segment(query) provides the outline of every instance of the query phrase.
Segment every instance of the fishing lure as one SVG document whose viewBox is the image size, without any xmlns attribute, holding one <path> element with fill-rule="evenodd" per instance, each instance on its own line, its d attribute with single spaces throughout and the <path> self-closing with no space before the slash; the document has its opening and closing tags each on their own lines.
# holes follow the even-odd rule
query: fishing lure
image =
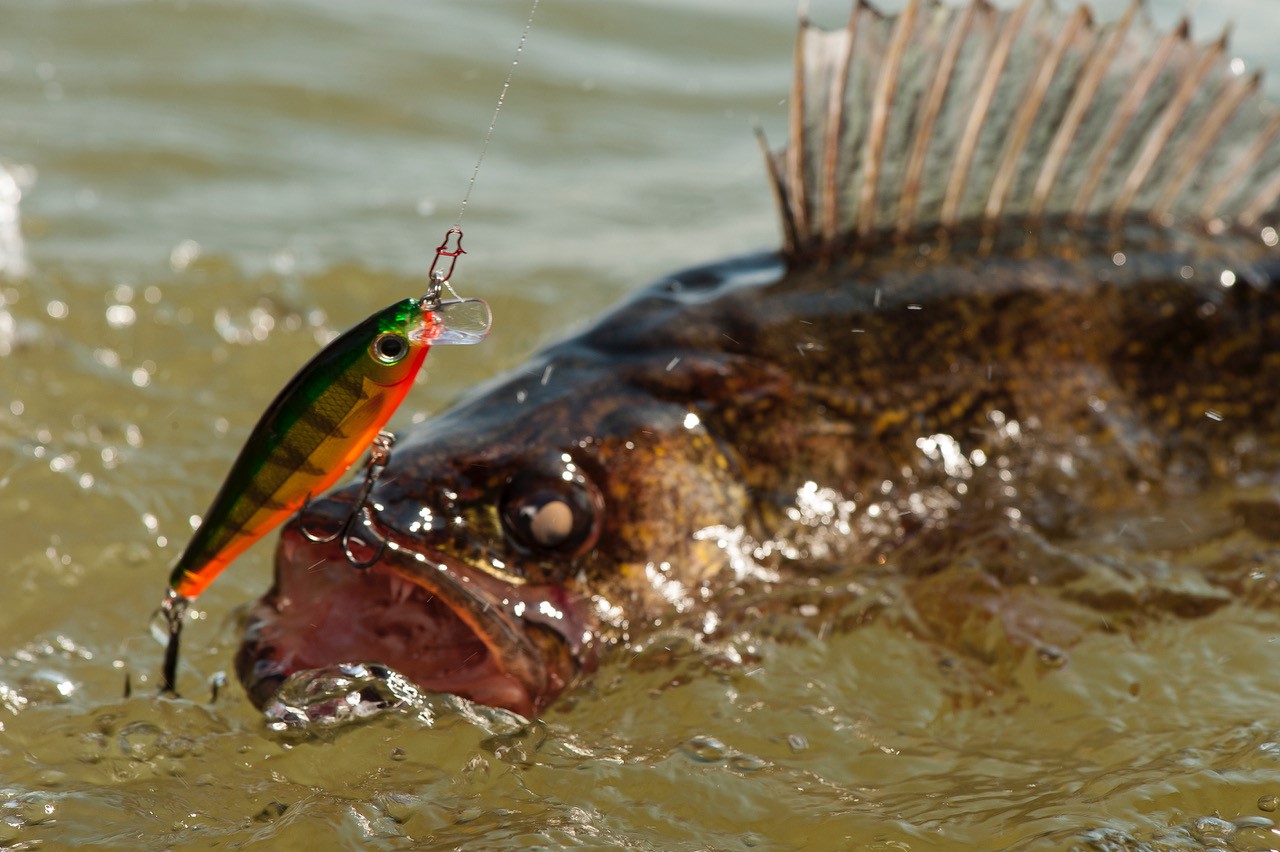
<svg viewBox="0 0 1280 852">
<path fill-rule="evenodd" d="M 385 465 L 391 438 L 382 429 L 407 394 L 432 345 L 478 343 L 487 335 L 492 317 L 486 303 L 478 299 L 441 301 L 440 293 L 461 250 L 461 230 L 450 229 L 436 256 L 453 258 L 448 271 L 431 270 L 431 288 L 424 297 L 404 299 L 378 311 L 334 340 L 299 370 L 268 407 L 250 435 L 208 511 L 172 571 L 161 611 L 169 628 L 162 684 L 165 691 L 173 691 L 180 629 L 187 607 L 237 556 L 334 483 L 373 444 L 370 472 Z M 355 565 L 345 538 L 351 521 L 343 526 L 344 548 Z M 446 247 L 456 232 L 458 244 L 452 251 Z"/>
</svg>

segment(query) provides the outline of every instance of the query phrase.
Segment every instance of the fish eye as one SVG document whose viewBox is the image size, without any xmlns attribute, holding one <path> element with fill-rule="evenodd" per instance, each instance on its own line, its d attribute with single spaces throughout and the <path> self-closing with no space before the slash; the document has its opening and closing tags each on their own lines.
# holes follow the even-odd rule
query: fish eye
<svg viewBox="0 0 1280 852">
<path fill-rule="evenodd" d="M 377 336 L 371 345 L 370 352 L 374 359 L 385 365 L 394 365 L 404 358 L 409 349 L 408 343 L 403 335 L 395 332 L 386 332 Z"/>
<path fill-rule="evenodd" d="M 502 499 L 500 514 L 507 536 L 518 549 L 527 552 L 575 556 L 585 551 L 594 543 L 598 533 L 598 507 L 590 492 L 583 484 L 569 481 L 544 479 L 533 481 L 525 477 L 516 477 L 508 488 Z"/>
</svg>

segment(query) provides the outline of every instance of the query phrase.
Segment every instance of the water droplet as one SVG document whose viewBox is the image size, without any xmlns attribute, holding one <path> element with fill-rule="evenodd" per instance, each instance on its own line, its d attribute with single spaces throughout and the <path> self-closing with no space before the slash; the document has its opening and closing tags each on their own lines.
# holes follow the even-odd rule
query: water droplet
<svg viewBox="0 0 1280 852">
<path fill-rule="evenodd" d="M 1194 838 L 1203 842 L 1228 839 L 1236 832 L 1236 827 L 1229 821 L 1216 817 L 1201 817 L 1192 822 L 1191 833 Z"/>
<path fill-rule="evenodd" d="M 799 752 L 807 750 L 809 746 L 807 738 L 799 734 L 792 734 L 787 737 L 788 745 L 792 752 Z"/>
<path fill-rule="evenodd" d="M 150 760 L 155 757 L 160 750 L 160 740 L 163 735 L 161 730 L 156 726 L 148 722 L 134 722 L 126 726 L 121 730 L 118 741 L 121 751 L 127 756 L 136 761 L 142 762 Z"/>
<path fill-rule="evenodd" d="M 690 738 L 681 745 L 679 750 L 687 756 L 698 762 L 711 763 L 723 760 L 727 754 L 727 748 L 723 743 L 713 737 L 702 735 Z"/>
</svg>

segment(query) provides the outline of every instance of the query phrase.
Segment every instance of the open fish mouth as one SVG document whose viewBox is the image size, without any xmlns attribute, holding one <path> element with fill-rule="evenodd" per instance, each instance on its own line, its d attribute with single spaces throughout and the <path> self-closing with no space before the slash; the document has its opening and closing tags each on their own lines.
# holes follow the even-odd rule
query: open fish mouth
<svg viewBox="0 0 1280 852">
<path fill-rule="evenodd" d="M 581 664 L 555 630 L 519 618 L 527 605 L 512 599 L 505 584 L 471 571 L 464 565 L 391 539 L 380 560 L 367 569 L 353 569 L 339 543 L 316 543 L 300 533 L 297 518 L 285 529 L 277 555 L 275 585 L 252 609 L 236 662 L 238 675 L 255 705 L 266 706 L 287 677 L 299 672 L 355 663 L 376 663 L 392 668 L 426 691 L 448 693 L 531 717 L 549 703 L 577 673 Z"/>
</svg>

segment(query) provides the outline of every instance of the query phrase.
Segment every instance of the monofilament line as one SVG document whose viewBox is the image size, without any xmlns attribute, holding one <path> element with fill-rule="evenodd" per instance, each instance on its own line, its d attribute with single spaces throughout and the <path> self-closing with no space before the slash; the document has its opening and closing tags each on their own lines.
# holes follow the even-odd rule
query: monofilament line
<svg viewBox="0 0 1280 852">
<path fill-rule="evenodd" d="M 492 118 L 484 137 L 479 154 L 460 207 L 458 215 L 454 223 L 454 227 L 459 226 L 464 214 L 497 122 L 499 114 L 511 85 L 512 79 L 533 23 L 539 0 L 533 0 L 532 5 L 509 70 L 496 103 Z"/>
</svg>

